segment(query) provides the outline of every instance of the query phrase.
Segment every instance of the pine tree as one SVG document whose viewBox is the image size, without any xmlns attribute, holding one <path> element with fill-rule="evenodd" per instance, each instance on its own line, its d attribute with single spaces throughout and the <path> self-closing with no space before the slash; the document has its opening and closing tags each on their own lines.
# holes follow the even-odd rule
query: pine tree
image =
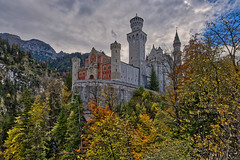
<svg viewBox="0 0 240 160">
<path fill-rule="evenodd" d="M 75 93 L 73 96 L 74 96 L 74 103 L 69 104 L 70 110 L 69 116 L 67 120 L 67 129 L 65 137 L 66 138 L 65 147 L 65 151 L 70 154 L 68 158 L 76 158 L 76 150 L 82 147 L 82 138 L 81 140 L 82 134 L 82 127 L 84 126 L 83 115 L 83 111 L 82 102 L 80 96 Z M 75 92 L 78 92 L 76 88 Z"/>
<path fill-rule="evenodd" d="M 156 73 L 153 67 L 152 67 L 150 80 L 150 84 L 149 89 L 156 91 L 159 91 L 159 83 L 157 79 Z"/>
<path fill-rule="evenodd" d="M 66 108 L 70 106 L 66 105 L 62 107 L 61 110 L 60 114 L 59 114 L 57 122 L 51 131 L 51 139 L 56 143 L 53 148 L 54 152 L 53 153 L 53 157 L 56 158 L 60 158 L 59 154 L 65 150 L 66 137 L 67 127 L 68 112 Z"/>
<path fill-rule="evenodd" d="M 23 113 L 19 116 L 16 118 L 14 127 L 8 131 L 8 138 L 5 142 L 4 146 L 6 147 L 4 154 L 5 159 L 24 159 L 24 156 L 26 156 L 26 152 L 28 148 L 29 149 L 28 139 L 29 131 L 29 117 L 30 117 L 29 113 L 28 113 L 31 108 L 32 103 L 31 92 L 30 92 L 27 87 L 24 92 L 21 100 L 21 104 L 23 108 Z"/>
<path fill-rule="evenodd" d="M 68 72 L 65 80 L 65 84 L 70 92 L 72 85 L 72 76 L 70 72 Z"/>
<path fill-rule="evenodd" d="M 25 155 L 27 159 L 42 159 L 46 158 L 46 153 L 49 149 L 47 146 L 46 141 L 50 138 L 49 136 L 48 127 L 49 129 L 48 122 L 49 114 L 47 110 L 47 106 L 45 102 L 38 97 L 37 97 L 33 104 L 31 109 L 29 112 L 30 116 L 28 126 L 29 126 L 28 143 L 30 147 L 27 151 L 28 154 Z"/>
</svg>

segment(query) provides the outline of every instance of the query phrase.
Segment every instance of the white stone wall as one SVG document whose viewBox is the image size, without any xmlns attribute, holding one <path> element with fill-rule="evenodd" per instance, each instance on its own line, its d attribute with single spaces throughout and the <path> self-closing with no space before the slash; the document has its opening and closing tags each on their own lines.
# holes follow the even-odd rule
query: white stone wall
<svg viewBox="0 0 240 160">
<path fill-rule="evenodd" d="M 84 106 L 87 106 L 88 102 L 91 102 L 91 98 L 94 97 L 99 98 L 100 92 L 101 94 L 101 89 L 105 87 L 114 88 L 114 90 L 118 97 L 118 104 L 119 104 L 124 101 L 127 102 L 132 98 L 133 94 L 133 93 L 138 87 L 134 85 L 124 83 L 124 82 L 117 81 L 101 80 L 77 80 L 73 85 L 73 91 L 74 93 L 74 89 L 78 88 L 78 91 Z"/>
<path fill-rule="evenodd" d="M 138 86 L 139 86 L 139 68 L 129 65 L 123 62 L 121 62 L 121 81 L 127 83 L 132 84 Z"/>
</svg>

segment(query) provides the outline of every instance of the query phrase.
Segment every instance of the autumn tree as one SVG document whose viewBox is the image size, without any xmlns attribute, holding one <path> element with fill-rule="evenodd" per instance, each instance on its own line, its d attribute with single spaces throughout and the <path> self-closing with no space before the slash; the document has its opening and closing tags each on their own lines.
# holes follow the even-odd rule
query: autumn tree
<svg viewBox="0 0 240 160">
<path fill-rule="evenodd" d="M 237 157 L 237 151 L 238 146 L 237 144 L 239 131 L 238 133 L 237 129 L 240 123 L 236 120 L 239 114 L 239 104 L 238 100 L 239 86 L 239 76 L 235 71 L 235 67 L 232 62 L 231 58 L 222 56 L 222 50 L 209 44 L 194 38 L 196 39 L 191 40 L 189 44 L 186 48 L 186 53 L 184 59 L 184 84 L 181 88 L 181 92 L 179 100 L 181 117 L 181 127 L 183 132 L 192 137 L 195 150 L 195 155 L 202 158 L 217 159 L 215 158 L 233 159 Z"/>
<path fill-rule="evenodd" d="M 181 131 L 180 130 L 181 121 L 179 120 L 181 119 L 180 114 L 179 96 L 180 92 L 179 88 L 181 88 L 182 82 L 182 78 L 183 74 L 182 71 L 183 69 L 181 57 L 182 57 L 182 52 L 180 51 L 173 51 L 174 58 L 172 59 L 167 59 L 167 61 L 169 65 L 170 70 L 168 76 L 168 77 L 170 81 L 170 85 L 166 88 L 167 100 L 169 104 L 169 106 L 171 110 L 169 113 L 171 113 L 172 117 L 173 117 L 176 119 L 175 124 L 177 127 L 177 132 Z"/>
<path fill-rule="evenodd" d="M 136 129 L 134 129 L 131 142 L 133 149 L 133 157 L 136 159 L 143 159 L 144 155 L 151 151 L 158 147 L 156 142 L 159 140 L 159 135 L 158 137 L 157 131 L 152 122 L 152 121 L 148 115 L 144 114 L 140 114 L 139 117 L 140 117 L 139 122 Z"/>
<path fill-rule="evenodd" d="M 180 137 L 175 135 L 175 130 L 176 132 L 177 127 L 174 122 L 176 120 L 169 113 L 169 109 L 167 105 L 168 104 L 163 104 L 162 107 L 158 108 L 155 119 L 152 122 L 155 129 L 156 129 L 155 134 L 157 134 L 157 138 L 158 138 L 153 148 L 145 154 L 144 159 L 157 159 L 161 160 L 170 159 L 183 159 L 181 160 L 193 159 L 192 154 L 192 150 L 191 143 L 189 140 L 185 140 Z"/>
<path fill-rule="evenodd" d="M 88 143 L 87 147 L 86 158 L 89 159 L 127 159 L 127 157 L 130 157 L 130 152 L 129 147 L 127 144 L 128 140 L 127 139 L 127 125 L 116 113 L 112 112 L 108 106 L 104 107 L 105 108 L 98 106 L 94 101 L 91 105 L 89 102 L 89 107 L 91 110 L 92 115 L 91 119 L 87 122 L 86 126 L 87 135 L 86 139 Z"/>
</svg>

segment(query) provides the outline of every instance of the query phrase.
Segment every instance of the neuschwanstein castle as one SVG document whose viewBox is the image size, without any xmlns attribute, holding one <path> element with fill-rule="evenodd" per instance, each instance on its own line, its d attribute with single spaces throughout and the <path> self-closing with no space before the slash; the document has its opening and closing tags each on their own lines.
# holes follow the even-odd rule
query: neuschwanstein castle
<svg viewBox="0 0 240 160">
<path fill-rule="evenodd" d="M 97 97 L 101 91 L 101 88 L 105 87 L 109 87 L 115 90 L 115 91 L 119 97 L 118 100 L 119 102 L 123 100 L 129 100 L 132 96 L 133 91 L 140 86 L 147 88 L 149 84 L 152 67 L 156 73 L 159 84 L 159 91 L 163 93 L 170 82 L 168 75 L 170 71 L 173 59 L 181 59 L 181 49 L 180 51 L 181 44 L 177 31 L 173 44 L 174 50 L 172 54 L 173 58 L 169 55 L 163 53 L 163 51 L 160 47 L 158 48 L 153 47 L 149 55 L 145 57 L 145 44 L 147 40 L 147 34 L 142 30 L 144 19 L 136 15 L 135 17 L 130 20 L 131 32 L 127 34 L 127 40 L 129 44 L 129 64 L 121 61 L 121 44 L 116 41 L 110 45 L 111 53 L 111 57 L 107 56 L 104 52 L 97 51 L 96 49 L 92 48 L 88 59 L 85 60 L 85 66 L 80 68 L 80 59 L 76 58 L 72 58 L 72 79 L 73 89 L 77 87 L 83 101 L 85 102 L 89 102 L 91 97 Z"/>
</svg>

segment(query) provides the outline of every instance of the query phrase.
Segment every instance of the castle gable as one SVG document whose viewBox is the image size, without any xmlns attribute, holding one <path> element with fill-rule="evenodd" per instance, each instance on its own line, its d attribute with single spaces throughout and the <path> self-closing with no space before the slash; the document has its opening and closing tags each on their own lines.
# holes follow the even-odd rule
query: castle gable
<svg viewBox="0 0 240 160">
<path fill-rule="evenodd" d="M 97 79 L 104 80 L 111 80 L 111 58 L 109 57 L 103 52 L 98 51 L 94 48 L 92 48 L 92 49 L 89 56 L 85 61 L 85 66 L 80 68 L 79 67 L 78 76 L 78 80 Z"/>
<path fill-rule="evenodd" d="M 163 54 L 163 50 L 159 47 L 157 50 L 154 46 L 153 44 L 153 47 L 149 55 L 148 56 L 148 60 L 147 58 L 148 62 L 152 63 L 150 62 L 155 62 L 162 63 L 160 62 L 164 59 L 162 59 Z"/>
</svg>

